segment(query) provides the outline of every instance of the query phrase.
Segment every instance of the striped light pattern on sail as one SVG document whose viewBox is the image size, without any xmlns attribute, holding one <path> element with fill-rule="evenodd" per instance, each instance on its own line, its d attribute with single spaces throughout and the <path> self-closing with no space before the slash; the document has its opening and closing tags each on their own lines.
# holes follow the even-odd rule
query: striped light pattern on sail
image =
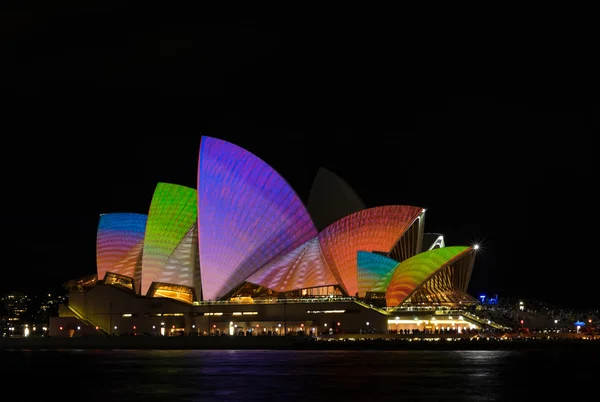
<svg viewBox="0 0 600 402">
<path fill-rule="evenodd" d="M 147 215 L 143 214 L 129 213 L 109 213 L 111 214 L 101 214 L 98 226 L 96 244 L 97 276 L 98 280 L 103 280 L 107 272 L 111 272 L 132 278 L 139 290 L 139 282 L 141 275 L 141 260 L 144 237 L 147 219 Z"/>
<path fill-rule="evenodd" d="M 186 272 L 181 271 L 182 264 L 173 264 L 169 258 L 176 250 L 184 238 L 193 238 L 192 230 L 196 223 L 197 215 L 196 209 L 197 193 L 194 189 L 178 185 L 166 183 L 158 183 L 153 196 L 147 222 L 142 263 L 142 294 L 145 295 L 153 282 L 170 283 L 193 287 L 193 281 L 194 273 L 190 271 Z M 187 249 L 195 255 L 197 249 L 186 244 L 182 249 Z"/>
<path fill-rule="evenodd" d="M 329 226 L 318 235 L 323 253 L 336 278 L 348 295 L 353 296 L 358 292 L 357 257 L 357 251 L 374 251 L 389 252 L 398 240 L 419 216 L 423 212 L 423 208 L 411 206 L 381 206 L 360 211 L 345 217 Z"/>
<path fill-rule="evenodd" d="M 403 302 L 420 286 L 439 270 L 444 268 L 458 260 L 474 249 L 472 247 L 464 246 L 454 246 L 450 247 L 437 248 L 416 255 L 402 262 L 396 269 L 388 286 L 386 293 L 386 304 L 390 307 L 395 307 Z"/>
<path fill-rule="evenodd" d="M 198 178 L 198 215 L 200 264 L 202 271 L 203 300 L 215 300 L 222 297 L 275 257 L 289 252 L 317 236 L 317 231 L 303 203 L 286 181 L 272 168 L 262 160 L 246 150 L 231 143 L 210 137 L 202 137 L 200 148 Z"/>
<path fill-rule="evenodd" d="M 357 255 L 358 279 L 358 289 L 359 297 L 364 297 L 367 291 L 372 291 L 372 289 L 379 281 L 385 277 L 390 279 L 394 270 L 399 264 L 399 262 L 384 255 L 369 252 L 359 251 Z M 385 292 L 385 287 L 383 291 Z"/>
<path fill-rule="evenodd" d="M 318 238 L 315 238 L 269 263 L 247 279 L 248 282 L 279 292 L 286 292 L 290 291 L 338 284 L 322 254 Z"/>
<path fill-rule="evenodd" d="M 168 283 L 181 285 L 190 287 L 194 289 L 198 298 L 201 294 L 200 271 L 197 243 L 198 234 L 196 222 L 188 232 L 169 257 L 165 264 L 165 271 L 172 274 L 171 278 L 164 277 L 166 282 L 168 278 Z"/>
<path fill-rule="evenodd" d="M 369 290 L 370 292 L 385 293 L 387 290 L 388 286 L 395 271 L 398 267 L 398 263 L 394 268 L 389 271 L 378 280 Z"/>
</svg>

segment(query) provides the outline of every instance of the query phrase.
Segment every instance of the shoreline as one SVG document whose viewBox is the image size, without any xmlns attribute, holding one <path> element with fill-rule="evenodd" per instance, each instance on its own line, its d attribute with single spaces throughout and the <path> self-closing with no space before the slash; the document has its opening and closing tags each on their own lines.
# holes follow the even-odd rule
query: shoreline
<svg viewBox="0 0 600 402">
<path fill-rule="evenodd" d="M 519 339 L 515 340 L 481 339 L 448 341 L 444 339 L 436 340 L 372 339 L 352 341 L 346 340 L 313 340 L 278 337 L 121 337 L 93 338 L 80 337 L 76 338 L 0 338 L 0 351 L 35 350 L 449 350 L 521 350 L 544 349 L 600 349 L 600 339 L 593 340 L 571 339 Z"/>
</svg>

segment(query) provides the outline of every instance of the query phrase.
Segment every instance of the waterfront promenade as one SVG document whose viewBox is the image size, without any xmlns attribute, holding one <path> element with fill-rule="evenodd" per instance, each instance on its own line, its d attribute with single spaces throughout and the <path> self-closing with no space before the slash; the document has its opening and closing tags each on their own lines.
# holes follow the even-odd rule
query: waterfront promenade
<svg viewBox="0 0 600 402">
<path fill-rule="evenodd" d="M 25 350 L 96 349 L 100 350 L 113 349 L 165 350 L 240 349 L 311 350 L 358 350 L 362 349 L 387 350 L 492 350 L 535 348 L 561 348 L 586 347 L 600 348 L 600 337 L 594 340 L 579 338 L 488 338 L 481 337 L 467 338 L 412 338 L 384 337 L 362 338 L 346 337 L 310 339 L 306 337 L 271 337 L 265 336 L 247 337 L 231 336 L 209 337 L 184 336 L 180 337 L 147 337 L 82 337 L 66 338 L 62 337 L 46 338 L 0 338 L 0 350 Z"/>
</svg>

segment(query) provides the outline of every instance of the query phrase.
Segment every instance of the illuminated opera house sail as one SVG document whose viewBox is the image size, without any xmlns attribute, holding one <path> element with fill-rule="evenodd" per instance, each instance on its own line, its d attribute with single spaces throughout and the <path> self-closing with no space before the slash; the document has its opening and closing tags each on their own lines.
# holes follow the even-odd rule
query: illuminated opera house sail
<svg viewBox="0 0 600 402">
<path fill-rule="evenodd" d="M 199 249 L 203 294 L 204 299 L 217 300 L 226 295 L 264 265 L 278 256 L 292 251 L 316 236 L 317 231 L 302 201 L 285 180 L 272 168 L 253 154 L 233 144 L 210 137 L 203 137 L 200 148 L 198 179 L 198 209 Z"/>
<path fill-rule="evenodd" d="M 198 236 L 196 223 L 197 213 L 196 204 L 197 194 L 196 190 L 182 186 L 165 183 L 158 183 L 151 204 L 147 224 L 142 263 L 142 294 L 153 296 L 163 296 L 180 298 L 191 303 L 196 295 L 200 294 L 200 273 L 198 264 L 197 245 Z"/>
<path fill-rule="evenodd" d="M 98 227 L 96 252 L 97 268 L 97 280 L 103 280 L 107 283 L 115 283 L 135 290 L 136 294 L 140 291 L 142 268 L 142 253 L 147 220 L 147 215 L 130 213 L 101 214 Z"/>
</svg>

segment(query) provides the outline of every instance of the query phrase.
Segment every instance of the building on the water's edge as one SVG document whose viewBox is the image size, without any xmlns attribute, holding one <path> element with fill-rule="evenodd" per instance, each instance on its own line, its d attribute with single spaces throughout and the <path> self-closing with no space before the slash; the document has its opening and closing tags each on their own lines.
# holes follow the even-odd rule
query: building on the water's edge
<svg viewBox="0 0 600 402">
<path fill-rule="evenodd" d="M 292 188 L 274 169 L 253 154 L 233 144 L 210 137 L 202 137 L 199 156 L 197 189 L 166 183 L 158 183 L 147 215 L 134 213 L 110 213 L 100 215 L 97 236 L 97 273 L 65 283 L 69 291 L 68 303 L 61 306 L 58 317 L 50 319 L 50 336 L 117 335 L 259 335 L 361 333 L 461 333 L 482 327 L 500 327 L 495 323 L 468 313 L 467 308 L 479 302 L 467 290 L 477 251 L 477 245 L 448 246 L 442 234 L 425 233 L 425 209 L 417 206 L 391 205 L 368 208 L 346 182 L 327 169 L 320 169 L 314 181 L 306 207 Z"/>
</svg>

